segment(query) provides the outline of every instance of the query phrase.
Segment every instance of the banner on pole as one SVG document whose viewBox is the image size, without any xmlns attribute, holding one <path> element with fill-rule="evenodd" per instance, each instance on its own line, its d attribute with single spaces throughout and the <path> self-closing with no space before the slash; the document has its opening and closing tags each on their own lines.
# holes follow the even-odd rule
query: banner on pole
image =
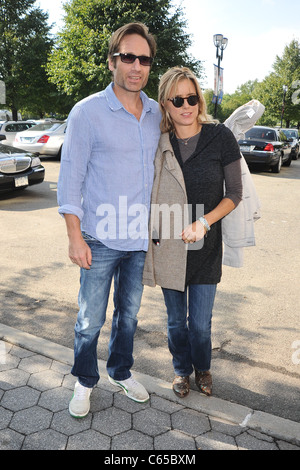
<svg viewBox="0 0 300 470">
<path fill-rule="evenodd" d="M 214 90 L 212 102 L 215 104 L 216 103 L 221 104 L 223 96 L 223 71 L 224 69 L 214 64 Z"/>
<path fill-rule="evenodd" d="M 214 96 L 217 96 L 218 94 L 218 69 L 217 65 L 214 64 Z"/>
</svg>

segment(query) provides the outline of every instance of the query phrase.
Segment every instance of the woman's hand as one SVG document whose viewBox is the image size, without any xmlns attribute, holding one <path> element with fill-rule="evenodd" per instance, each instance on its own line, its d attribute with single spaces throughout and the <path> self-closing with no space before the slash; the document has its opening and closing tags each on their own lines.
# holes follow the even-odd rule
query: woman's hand
<svg viewBox="0 0 300 470">
<path fill-rule="evenodd" d="M 203 225 L 199 220 L 197 220 L 191 224 L 186 227 L 181 234 L 181 237 L 185 244 L 186 243 L 194 243 L 203 239 L 206 234 L 206 229 Z"/>
</svg>

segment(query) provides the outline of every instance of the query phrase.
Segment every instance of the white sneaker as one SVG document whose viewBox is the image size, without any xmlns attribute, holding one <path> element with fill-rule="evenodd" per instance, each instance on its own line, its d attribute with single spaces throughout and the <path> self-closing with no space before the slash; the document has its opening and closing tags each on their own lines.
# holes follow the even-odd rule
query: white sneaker
<svg viewBox="0 0 300 470">
<path fill-rule="evenodd" d="M 90 395 L 92 391 L 92 388 L 88 388 L 83 386 L 77 381 L 75 385 L 74 392 L 73 396 L 69 404 L 69 412 L 73 417 L 78 418 L 82 418 L 86 416 L 89 412 L 90 408 Z"/>
<path fill-rule="evenodd" d="M 147 402 L 149 399 L 149 395 L 144 386 L 135 380 L 132 375 L 128 379 L 121 381 L 117 381 L 108 376 L 109 382 L 114 385 L 121 387 L 125 392 L 128 397 L 129 398 L 137 402 L 142 403 Z"/>
</svg>

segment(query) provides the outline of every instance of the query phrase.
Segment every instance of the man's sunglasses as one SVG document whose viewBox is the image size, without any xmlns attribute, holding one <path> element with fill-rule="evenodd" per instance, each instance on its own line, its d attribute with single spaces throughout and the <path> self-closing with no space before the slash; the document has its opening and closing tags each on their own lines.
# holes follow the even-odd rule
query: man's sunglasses
<svg viewBox="0 0 300 470">
<path fill-rule="evenodd" d="M 120 56 L 122 62 L 128 64 L 133 64 L 137 58 L 138 59 L 139 59 L 140 64 L 143 66 L 151 66 L 153 62 L 153 58 L 152 57 L 144 56 L 137 56 L 133 54 L 127 53 L 114 53 L 113 56 L 114 57 Z"/>
<path fill-rule="evenodd" d="M 190 106 L 194 106 L 198 104 L 199 102 L 199 96 L 197 95 L 191 95 L 185 98 L 177 96 L 176 97 L 172 99 L 167 99 L 172 102 L 175 107 L 178 108 L 182 107 L 184 103 L 184 100 L 188 100 L 187 101 Z"/>
</svg>

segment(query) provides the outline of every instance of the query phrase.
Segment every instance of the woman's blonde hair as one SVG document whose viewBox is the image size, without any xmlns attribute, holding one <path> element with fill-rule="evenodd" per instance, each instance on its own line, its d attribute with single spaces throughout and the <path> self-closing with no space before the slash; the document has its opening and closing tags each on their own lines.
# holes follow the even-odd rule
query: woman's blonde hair
<svg viewBox="0 0 300 470">
<path fill-rule="evenodd" d="M 186 67 L 172 67 L 160 78 L 158 100 L 162 114 L 162 118 L 160 128 L 163 133 L 174 131 L 174 126 L 170 114 L 166 110 L 164 105 L 170 97 L 172 92 L 176 94 L 178 84 L 181 80 L 188 79 L 194 84 L 196 93 L 199 97 L 198 112 L 198 123 L 209 123 L 213 122 L 212 118 L 207 113 L 207 108 L 205 100 L 197 79 L 191 70 Z"/>
</svg>

